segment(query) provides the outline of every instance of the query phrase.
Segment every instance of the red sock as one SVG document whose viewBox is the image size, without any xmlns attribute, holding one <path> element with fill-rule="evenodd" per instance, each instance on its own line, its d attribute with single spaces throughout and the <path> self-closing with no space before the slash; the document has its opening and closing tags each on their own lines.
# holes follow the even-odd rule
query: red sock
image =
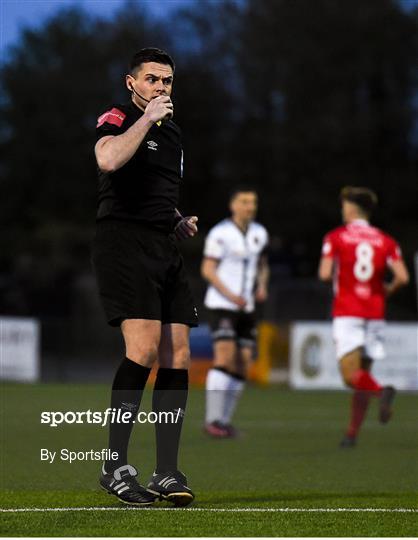
<svg viewBox="0 0 418 540">
<path fill-rule="evenodd" d="M 363 369 L 359 369 L 354 373 L 351 381 L 352 385 L 355 390 L 374 392 L 379 392 L 382 388 L 375 379 L 371 376 L 370 372 Z"/>
<path fill-rule="evenodd" d="M 347 431 L 347 435 L 355 438 L 365 417 L 368 407 L 371 393 L 367 391 L 360 391 L 356 390 L 353 394 L 352 398 L 351 409 L 351 416 L 350 423 L 349 427 Z"/>
</svg>

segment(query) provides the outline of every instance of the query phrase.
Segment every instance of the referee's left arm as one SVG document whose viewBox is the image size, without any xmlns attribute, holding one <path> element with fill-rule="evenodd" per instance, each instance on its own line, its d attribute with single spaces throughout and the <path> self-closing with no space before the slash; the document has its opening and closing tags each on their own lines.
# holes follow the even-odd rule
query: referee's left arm
<svg viewBox="0 0 418 540">
<path fill-rule="evenodd" d="M 175 223 L 174 232 L 176 236 L 179 240 L 183 240 L 196 235 L 198 231 L 197 225 L 196 224 L 198 220 L 198 216 L 191 216 L 183 217 L 176 207 L 175 212 Z"/>
</svg>

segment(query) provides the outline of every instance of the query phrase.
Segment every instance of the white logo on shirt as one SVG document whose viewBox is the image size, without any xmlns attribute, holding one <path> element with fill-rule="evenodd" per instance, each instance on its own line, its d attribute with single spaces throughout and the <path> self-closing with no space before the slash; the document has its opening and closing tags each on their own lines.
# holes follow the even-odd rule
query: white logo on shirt
<svg viewBox="0 0 418 540">
<path fill-rule="evenodd" d="M 156 141 L 149 140 L 148 142 L 147 140 L 148 149 L 152 150 L 157 151 L 158 143 L 154 142 Z"/>
</svg>

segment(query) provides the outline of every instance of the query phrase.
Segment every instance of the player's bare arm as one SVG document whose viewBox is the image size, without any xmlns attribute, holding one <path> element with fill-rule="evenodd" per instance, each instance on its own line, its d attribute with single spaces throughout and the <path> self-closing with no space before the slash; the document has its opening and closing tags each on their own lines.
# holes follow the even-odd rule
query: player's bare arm
<svg viewBox="0 0 418 540">
<path fill-rule="evenodd" d="M 209 257 L 204 257 L 201 267 L 201 274 L 204 279 L 214 287 L 224 296 L 239 307 L 244 308 L 246 304 L 246 300 L 242 297 L 234 294 L 230 289 L 226 287 L 222 281 L 218 276 L 216 271 L 219 264 L 219 260 Z"/>
<path fill-rule="evenodd" d="M 333 277 L 333 266 L 334 266 L 332 257 L 322 257 L 320 261 L 318 272 L 318 276 L 320 280 L 325 282 L 332 281 Z"/>
<path fill-rule="evenodd" d="M 103 137 L 96 143 L 95 150 L 96 159 L 99 167 L 103 172 L 112 172 L 120 168 L 128 162 L 139 148 L 150 128 L 157 122 L 163 119 L 168 114 L 172 113 L 173 106 L 169 96 L 163 95 L 151 100 L 145 109 L 144 115 L 135 122 L 130 128 L 120 135 Z"/>
<path fill-rule="evenodd" d="M 268 294 L 268 286 L 270 274 L 270 268 L 269 270 L 268 260 L 266 255 L 262 255 L 259 261 L 257 279 L 257 287 L 255 297 L 257 302 L 263 302 L 267 300 Z"/>
<path fill-rule="evenodd" d="M 403 260 L 395 260 L 390 265 L 390 270 L 392 271 L 393 275 L 392 281 L 384 285 L 387 296 L 393 295 L 396 291 L 409 283 L 409 273 Z"/>
</svg>

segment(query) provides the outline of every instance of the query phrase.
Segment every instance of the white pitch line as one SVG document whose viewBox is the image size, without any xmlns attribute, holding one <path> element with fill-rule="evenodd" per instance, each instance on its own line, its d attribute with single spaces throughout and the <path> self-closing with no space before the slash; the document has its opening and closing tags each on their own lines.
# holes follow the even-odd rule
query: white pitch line
<svg viewBox="0 0 418 540">
<path fill-rule="evenodd" d="M 141 508 L 128 506 L 126 507 L 68 507 L 46 508 L 14 508 L 0 509 L 0 513 L 46 512 L 70 512 L 93 511 L 152 511 L 201 512 L 229 512 L 233 513 L 246 512 L 287 513 L 360 513 L 364 512 L 373 513 L 418 513 L 418 508 L 322 508 L 229 508 L 181 508 L 165 507 L 161 508 L 149 507 L 143 507 Z"/>
</svg>

